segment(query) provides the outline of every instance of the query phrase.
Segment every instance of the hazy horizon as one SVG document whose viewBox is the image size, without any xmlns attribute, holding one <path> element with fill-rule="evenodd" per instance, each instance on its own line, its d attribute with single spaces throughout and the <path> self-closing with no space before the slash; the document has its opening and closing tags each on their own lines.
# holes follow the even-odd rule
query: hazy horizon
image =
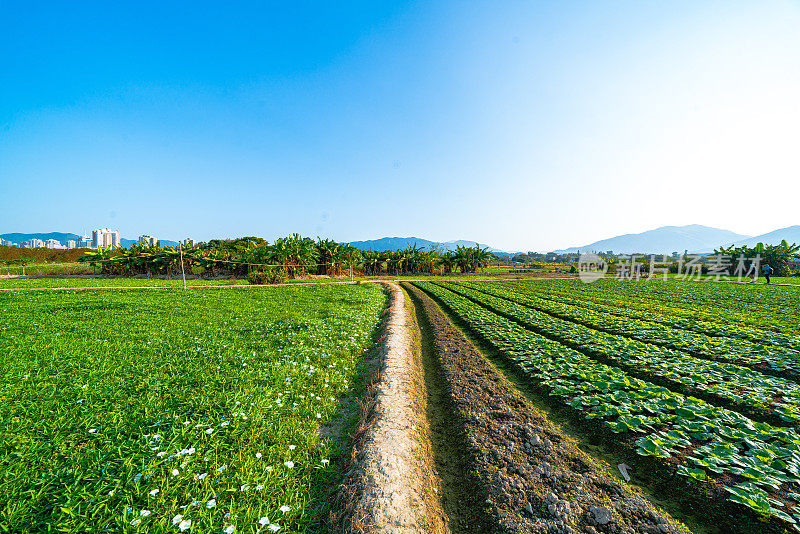
<svg viewBox="0 0 800 534">
<path fill-rule="evenodd" d="M 389 236 L 415 236 L 435 241 L 471 239 L 505 250 L 545 250 L 569 247 L 664 226 L 699 224 L 754 236 L 794 224 L 800 183 L 800 102 L 800 5 L 790 2 L 735 2 L 508 4 L 451 2 L 290 6 L 132 3 L 103 7 L 55 3 L 4 2 L 0 9 L 0 230 L 81 232 L 109 225 L 128 237 L 141 234 L 201 240 L 256 234 L 268 239 L 294 232 L 349 242 Z"/>
</svg>

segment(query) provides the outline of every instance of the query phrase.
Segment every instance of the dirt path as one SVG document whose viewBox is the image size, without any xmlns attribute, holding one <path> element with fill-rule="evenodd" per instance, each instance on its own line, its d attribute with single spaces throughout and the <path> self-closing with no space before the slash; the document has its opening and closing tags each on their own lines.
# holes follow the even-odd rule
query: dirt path
<svg viewBox="0 0 800 534">
<path fill-rule="evenodd" d="M 348 508 L 347 531 L 378 533 L 413 533 L 446 532 L 446 520 L 438 502 L 438 480 L 433 471 L 431 455 L 426 444 L 427 424 L 424 413 L 424 382 L 419 354 L 415 347 L 413 308 L 409 311 L 407 300 L 404 293 L 396 283 L 386 284 L 390 298 L 380 363 L 380 375 L 375 389 L 374 402 L 358 445 L 355 449 L 352 466 L 344 486 L 349 495 L 345 500 Z"/>
</svg>

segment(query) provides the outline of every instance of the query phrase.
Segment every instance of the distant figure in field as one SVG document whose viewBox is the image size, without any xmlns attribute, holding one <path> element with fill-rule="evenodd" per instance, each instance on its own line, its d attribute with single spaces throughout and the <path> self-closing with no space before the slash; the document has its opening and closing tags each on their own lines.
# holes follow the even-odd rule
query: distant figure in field
<svg viewBox="0 0 800 534">
<path fill-rule="evenodd" d="M 773 272 L 773 268 L 767 264 L 766 264 L 762 267 L 762 271 L 767 281 L 766 283 L 769 284 L 770 282 L 770 276 L 771 276 Z"/>
<path fill-rule="evenodd" d="M 758 276 L 758 270 L 755 262 L 751 262 L 751 264 L 747 274 L 751 279 L 751 283 L 756 283 Z"/>
</svg>

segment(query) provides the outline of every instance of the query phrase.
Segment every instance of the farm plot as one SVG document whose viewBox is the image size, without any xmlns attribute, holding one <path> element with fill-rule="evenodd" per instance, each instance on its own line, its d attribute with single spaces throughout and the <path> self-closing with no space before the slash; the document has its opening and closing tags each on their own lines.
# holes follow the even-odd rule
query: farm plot
<svg viewBox="0 0 800 534">
<path fill-rule="evenodd" d="M 713 490 L 765 517 L 772 517 L 772 526 L 764 530 L 784 528 L 779 524 L 794 524 L 800 517 L 800 436 L 795 430 L 755 421 L 739 413 L 632 376 L 615 365 L 609 365 L 539 333 L 462 295 L 436 284 L 421 282 L 417 286 L 435 297 L 482 339 L 502 353 L 533 382 L 568 404 L 578 416 L 598 422 L 623 445 L 631 446 L 641 455 L 652 459 L 666 473 L 678 473 L 689 483 L 698 483 Z"/>
<path fill-rule="evenodd" d="M 317 529 L 327 512 L 327 499 L 340 477 L 336 467 L 337 443 L 320 438 L 321 427 L 337 419 L 341 398 L 351 388 L 363 354 L 372 350 L 386 296 L 378 285 L 356 285 L 227 290 L 130 292 L 89 290 L 60 292 L 38 291 L 0 294 L 0 400 L 0 530 L 19 532 L 152 531 L 235 532 L 297 532 Z"/>
<path fill-rule="evenodd" d="M 608 291 L 604 296 L 587 294 L 580 286 L 561 284 L 549 287 L 530 284 L 517 284 L 517 287 L 536 292 L 537 296 L 564 304 L 576 305 L 592 310 L 634 319 L 660 323 L 668 326 L 715 336 L 743 339 L 759 343 L 764 343 L 782 346 L 800 346 L 800 335 L 787 334 L 766 329 L 736 323 L 735 318 L 717 315 L 704 319 L 707 314 L 701 309 L 686 310 L 655 302 L 641 303 L 615 296 L 613 291 Z"/>
<path fill-rule="evenodd" d="M 513 295 L 492 284 L 440 284 L 495 312 L 500 313 L 543 335 L 610 364 L 626 368 L 629 373 L 695 396 L 705 397 L 760 420 L 780 424 L 790 423 L 794 426 L 800 425 L 800 385 L 785 379 L 767 376 L 738 365 L 699 359 L 682 352 L 595 330 L 579 324 L 557 318 L 509 300 Z"/>
<path fill-rule="evenodd" d="M 790 345 L 763 344 L 737 338 L 712 336 L 669 326 L 656 322 L 637 320 L 551 300 L 539 296 L 538 291 L 527 291 L 523 288 L 506 287 L 497 291 L 502 291 L 504 295 L 513 295 L 513 299 L 521 304 L 554 316 L 581 324 L 594 329 L 624 336 L 657 345 L 672 348 L 706 358 L 737 363 L 741 365 L 765 370 L 777 375 L 790 377 L 794 379 L 800 378 L 800 352 Z"/>
<path fill-rule="evenodd" d="M 577 294 L 583 298 L 594 298 L 617 305 L 646 309 L 669 315 L 678 315 L 697 320 L 705 320 L 725 324 L 747 325 L 758 330 L 769 330 L 798 335 L 800 331 L 800 288 L 767 286 L 762 284 L 755 285 L 695 283 L 676 280 L 653 280 L 642 283 L 631 283 L 615 280 L 600 280 L 590 285 L 574 281 L 557 281 L 551 288 L 556 291 L 567 291 L 572 295 Z M 533 282 L 525 282 L 527 287 L 551 290 Z"/>
</svg>

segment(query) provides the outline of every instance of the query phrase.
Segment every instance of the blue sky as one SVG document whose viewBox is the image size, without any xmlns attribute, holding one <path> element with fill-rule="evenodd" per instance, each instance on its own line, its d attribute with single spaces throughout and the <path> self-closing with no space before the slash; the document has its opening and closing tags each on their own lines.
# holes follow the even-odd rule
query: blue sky
<svg viewBox="0 0 800 534">
<path fill-rule="evenodd" d="M 799 223 L 796 207 L 800 184 L 800 4 L 793 2 L 551 2 L 326 3 L 82 2 L 4 2 L 0 2 L 0 232 L 83 231 L 110 225 L 129 238 L 144 233 L 167 239 L 260 235 L 268 239 L 294 232 L 343 241 L 413 235 L 435 240 L 472 239 L 513 250 L 543 250 L 584 244 L 601 238 L 672 224 L 705 224 L 752 235 Z"/>
</svg>

